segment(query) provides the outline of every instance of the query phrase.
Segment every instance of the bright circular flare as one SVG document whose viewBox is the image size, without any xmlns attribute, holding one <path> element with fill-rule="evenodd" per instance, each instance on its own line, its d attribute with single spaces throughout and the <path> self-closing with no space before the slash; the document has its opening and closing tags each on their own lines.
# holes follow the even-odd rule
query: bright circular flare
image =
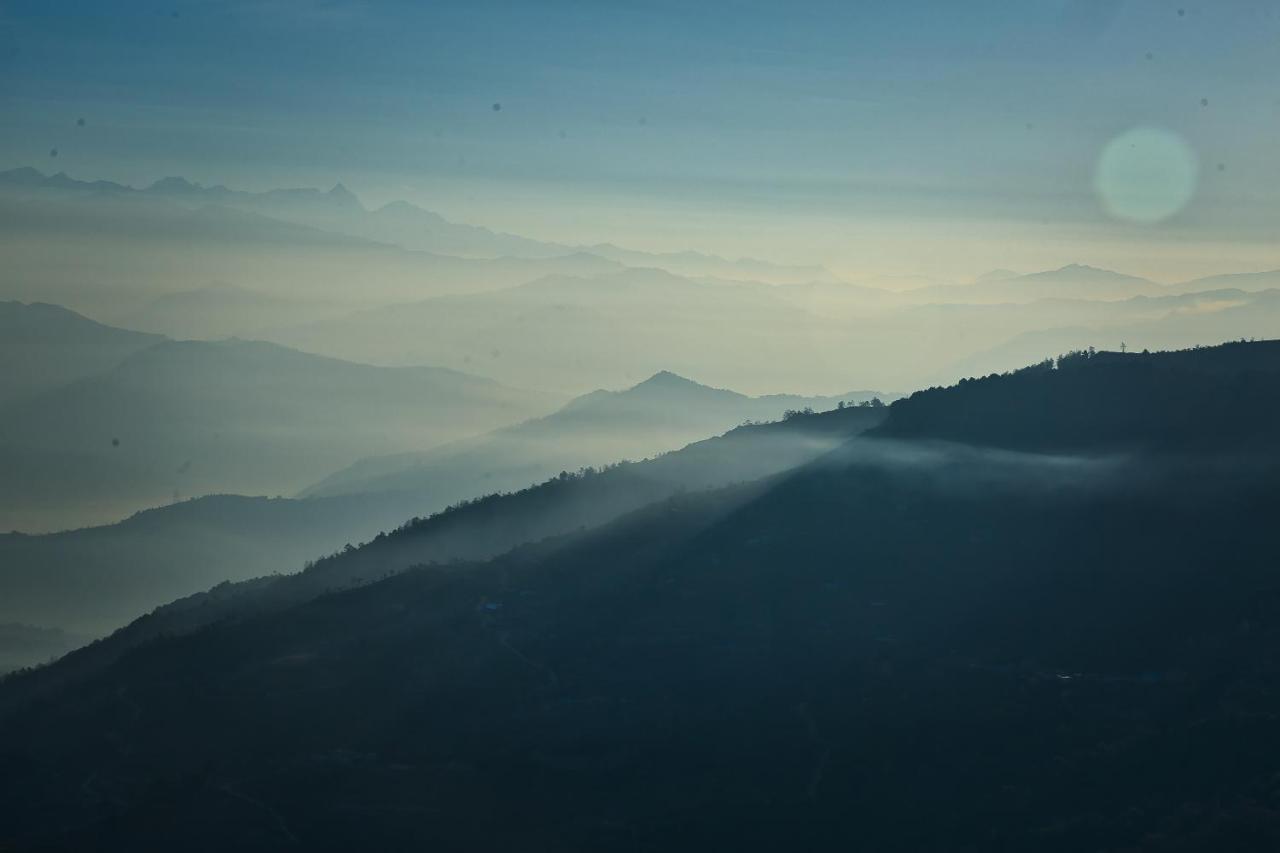
<svg viewBox="0 0 1280 853">
<path fill-rule="evenodd" d="M 1195 194 L 1199 170 L 1198 159 L 1193 149 L 1178 135 L 1170 131 L 1154 128 L 1134 128 L 1113 139 L 1104 149 L 1098 161 L 1094 183 L 1096 191 L 1105 209 L 1114 217 L 1137 222 L 1154 223 L 1167 219 L 1183 209 Z"/>
</svg>

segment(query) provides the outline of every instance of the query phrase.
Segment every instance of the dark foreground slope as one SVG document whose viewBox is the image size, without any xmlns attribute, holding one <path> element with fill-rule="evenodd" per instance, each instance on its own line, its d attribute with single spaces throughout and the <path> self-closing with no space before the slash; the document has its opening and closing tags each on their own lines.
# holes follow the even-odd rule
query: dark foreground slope
<svg viewBox="0 0 1280 853">
<path fill-rule="evenodd" d="M 0 727 L 0 823 L 19 848 L 181 849 L 692 850 L 727 849 L 1012 850 L 1273 850 L 1280 841 L 1280 596 L 1273 521 L 1280 502 L 1274 444 L 1259 443 L 1249 457 L 1132 446 L 1127 454 L 1047 455 L 888 439 L 853 443 L 786 478 L 666 499 L 600 528 L 529 546 L 487 563 L 432 567 L 132 651 L 108 667 L 6 708 Z M 0 689 L 0 700 L 21 694 L 20 678 Z M 1239 400 L 1233 414 L 1251 417 L 1249 399 Z"/>
</svg>

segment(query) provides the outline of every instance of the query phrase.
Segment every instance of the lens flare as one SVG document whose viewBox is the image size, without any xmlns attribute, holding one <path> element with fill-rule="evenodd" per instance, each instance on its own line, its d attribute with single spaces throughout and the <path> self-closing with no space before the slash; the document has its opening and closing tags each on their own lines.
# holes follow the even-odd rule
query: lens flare
<svg viewBox="0 0 1280 853">
<path fill-rule="evenodd" d="M 1153 223 L 1165 220 L 1182 210 L 1195 194 L 1199 170 L 1198 158 L 1192 147 L 1177 134 L 1164 129 L 1140 127 L 1132 129 L 1113 139 L 1103 150 L 1096 169 L 1094 184 L 1101 203 L 1108 213 L 1117 218 L 1134 222 Z"/>
</svg>

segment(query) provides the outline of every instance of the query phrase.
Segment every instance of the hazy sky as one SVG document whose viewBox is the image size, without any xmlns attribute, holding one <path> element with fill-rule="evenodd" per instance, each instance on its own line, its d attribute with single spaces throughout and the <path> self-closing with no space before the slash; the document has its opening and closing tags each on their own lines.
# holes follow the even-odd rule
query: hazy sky
<svg viewBox="0 0 1280 853">
<path fill-rule="evenodd" d="M 345 183 L 372 203 L 404 197 L 458 219 L 568 242 L 612 241 L 641 248 L 691 248 L 828 264 L 847 274 L 972 275 L 995 266 L 1031 270 L 1071 262 L 1093 263 L 1171 280 L 1212 272 L 1280 266 L 1280 3 L 1243 1 L 1081 0 L 834 2 L 532 2 L 326 2 L 322 0 L 63 2 L 0 2 L 0 167 L 23 165 L 144 184 L 170 173 L 244 188 Z M 1125 192 L 1166 194 L 1131 204 L 1098 196 L 1099 162 L 1109 143 L 1137 127 L 1154 150 L 1123 145 L 1109 179 Z"/>
</svg>

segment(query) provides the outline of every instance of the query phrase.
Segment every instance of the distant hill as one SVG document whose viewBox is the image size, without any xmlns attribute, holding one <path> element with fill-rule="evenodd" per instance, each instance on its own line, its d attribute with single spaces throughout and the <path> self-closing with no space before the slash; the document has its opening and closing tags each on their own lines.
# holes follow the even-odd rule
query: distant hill
<svg viewBox="0 0 1280 853">
<path fill-rule="evenodd" d="M 1280 290 L 1256 291 L 1225 289 L 1135 298 L 1111 302 L 1072 300 L 1043 300 L 1030 304 L 978 306 L 920 306 L 908 312 L 918 324 L 952 322 L 964 326 L 955 336 L 978 342 L 1001 334 L 1012 335 L 1001 343 L 970 354 L 939 370 L 929 384 L 948 384 L 960 378 L 999 373 L 1072 350 L 1089 348 L 1118 349 L 1122 343 L 1134 350 L 1177 349 L 1208 341 L 1270 336 L 1280 325 Z"/>
<path fill-rule="evenodd" d="M 1246 291 L 1258 291 L 1274 289 L 1280 289 L 1280 269 L 1259 272 L 1218 275 L 1197 279 L 1174 286 L 1177 291 L 1191 292 L 1221 289 L 1236 289 Z"/>
<path fill-rule="evenodd" d="M 975 283 L 987 283 L 999 281 L 1005 281 L 1019 277 L 1020 273 L 1006 269 L 995 269 L 980 275 L 975 278 Z"/>
<path fill-rule="evenodd" d="M 189 843 L 195 826 L 208 849 L 268 849 L 286 842 L 310 849 L 392 848 L 621 850 L 793 849 L 956 850 L 1269 850 L 1280 829 L 1271 801 L 1278 763 L 1280 601 L 1274 593 L 1278 433 L 1267 419 L 1277 397 L 1276 346 L 1247 344 L 1141 358 L 1098 356 L 1065 366 L 919 394 L 894 406 L 885 432 L 901 419 L 922 438 L 857 438 L 780 477 L 665 497 L 605 524 L 521 547 L 494 560 L 432 565 L 149 642 L 93 661 L 96 646 L 0 684 L 0 824 L 14 846 L 167 850 Z M 1049 429 L 1044 446 L 1060 444 L 1054 421 L 1075 406 L 1076 449 L 1047 455 L 940 441 L 964 425 L 990 446 L 990 423 Z M 431 529 L 427 521 L 325 565 L 366 560 L 361 570 L 379 577 L 375 553 Z M 1129 454 L 1116 455 L 1114 424 L 1131 427 Z M 1175 454 L 1158 437 L 1166 424 L 1184 439 Z M 501 517 L 514 501 L 476 504 Z M 1221 429 L 1256 418 L 1254 433 Z M 1249 456 L 1229 441 L 1250 434 Z"/>
<path fill-rule="evenodd" d="M 1170 292 L 1165 286 L 1137 277 L 1084 265 L 1072 264 L 1059 269 L 1023 275 L 998 273 L 993 276 L 985 276 L 970 284 L 934 286 L 911 291 L 914 296 L 931 300 L 973 303 L 1026 302 L 1042 299 L 1084 299 L 1110 301 L 1142 296 L 1156 296 Z"/>
<path fill-rule="evenodd" d="M 9 406 L 0 419 L 0 457 L 12 475 L 0 482 L 0 529 L 47 530 L 115 520 L 142 508 L 205 493 L 291 494 L 328 471 L 367 455 L 428 446 L 511 423 L 553 408 L 560 400 L 554 395 L 513 390 L 486 379 L 441 368 L 382 368 L 319 357 L 260 342 L 231 340 L 216 342 L 164 342 L 135 353 L 110 370 Z"/>
<path fill-rule="evenodd" d="M 79 379 L 109 370 L 131 355 L 162 341 L 162 336 L 134 332 L 103 325 L 59 306 L 43 303 L 0 302 L 0 407 L 22 397 L 46 391 Z"/>
<path fill-rule="evenodd" d="M 189 291 L 166 294 L 151 301 L 141 308 L 123 315 L 118 321 L 122 327 L 162 333 L 175 338 L 191 339 L 253 336 L 273 327 L 319 320 L 342 312 L 343 308 L 330 302 L 279 297 L 221 281 Z"/>
<path fill-rule="evenodd" d="M 421 452 L 362 460 L 307 489 L 305 495 L 332 495 L 365 492 L 405 491 L 450 500 L 520 487 L 566 470 L 645 458 L 683 446 L 700 437 L 719 434 L 743 422 L 780 420 L 787 411 L 834 409 L 841 402 L 855 404 L 883 396 L 872 392 L 851 392 L 840 397 L 806 397 L 787 395 L 752 397 L 699 384 L 665 370 L 623 392 L 596 391 L 573 400 L 557 412 L 485 435 Z"/>
<path fill-rule="evenodd" d="M 656 269 L 629 269 L 601 275 L 547 276 L 520 286 L 482 293 L 449 296 L 361 312 L 344 317 L 272 332 L 271 339 L 300 349 L 380 364 L 435 363 L 480 370 L 514 386 L 547 386 L 569 391 L 586 387 L 616 387 L 636 383 L 660 368 L 699 376 L 714 383 L 754 391 L 794 387 L 797 372 L 788 366 L 793 358 L 814 365 L 804 378 L 815 387 L 797 391 L 849 387 L 866 368 L 833 357 L 851 336 L 846 325 L 813 314 L 787 301 L 770 285 L 697 281 Z"/>
<path fill-rule="evenodd" d="M 828 281 L 834 278 L 824 267 L 813 265 L 784 265 L 749 258 L 729 259 L 704 253 L 690 251 L 662 253 L 640 252 L 605 243 L 583 247 L 585 251 L 633 267 L 657 267 L 679 275 L 694 277 L 705 276 L 730 280 L 741 279 L 779 284 L 791 284 L 815 281 Z"/>
</svg>

